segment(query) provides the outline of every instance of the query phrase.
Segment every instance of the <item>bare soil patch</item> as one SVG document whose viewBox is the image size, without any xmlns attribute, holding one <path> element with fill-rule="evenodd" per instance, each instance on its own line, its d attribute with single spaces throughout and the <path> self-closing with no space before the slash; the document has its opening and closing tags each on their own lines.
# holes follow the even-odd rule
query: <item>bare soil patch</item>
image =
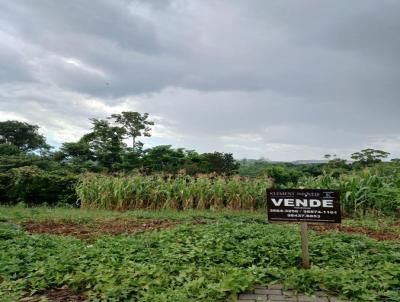
<svg viewBox="0 0 400 302">
<path fill-rule="evenodd" d="M 22 302 L 38 302 L 45 297 L 46 297 L 48 301 L 55 302 L 82 302 L 86 299 L 84 295 L 80 293 L 75 292 L 67 288 L 59 288 L 57 289 L 51 289 L 35 295 L 26 297 L 21 299 Z"/>
<path fill-rule="evenodd" d="M 400 240 L 400 233 L 398 233 L 383 231 L 372 230 L 364 227 L 354 227 L 346 226 L 335 224 L 310 224 L 309 227 L 313 230 L 320 234 L 330 231 L 336 231 L 354 234 L 361 234 L 366 235 L 372 238 L 380 241 L 387 240 Z"/>
<path fill-rule="evenodd" d="M 67 235 L 76 237 L 80 239 L 87 239 L 95 235 L 104 235 L 133 234 L 173 227 L 179 223 L 175 221 L 148 219 L 143 220 L 123 219 L 118 219 L 114 218 L 112 219 L 97 219 L 91 222 L 84 224 L 72 221 L 54 220 L 29 220 L 22 223 L 22 227 L 27 231 L 31 233 L 42 233 L 60 235 Z"/>
</svg>

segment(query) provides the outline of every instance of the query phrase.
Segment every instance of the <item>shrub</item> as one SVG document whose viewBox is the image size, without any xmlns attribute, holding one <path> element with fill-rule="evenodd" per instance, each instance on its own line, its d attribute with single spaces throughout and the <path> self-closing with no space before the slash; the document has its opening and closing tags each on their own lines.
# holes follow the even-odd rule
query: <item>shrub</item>
<svg viewBox="0 0 400 302">
<path fill-rule="evenodd" d="M 75 185 L 78 179 L 76 175 L 61 171 L 55 171 L 47 172 L 35 166 L 26 166 L 12 169 L 7 172 L 0 175 L 0 194 L 3 203 L 13 203 L 23 202 L 29 205 L 34 205 L 42 203 L 46 203 L 50 205 L 58 204 L 62 203 L 75 204 L 77 198 L 75 192 Z"/>
</svg>

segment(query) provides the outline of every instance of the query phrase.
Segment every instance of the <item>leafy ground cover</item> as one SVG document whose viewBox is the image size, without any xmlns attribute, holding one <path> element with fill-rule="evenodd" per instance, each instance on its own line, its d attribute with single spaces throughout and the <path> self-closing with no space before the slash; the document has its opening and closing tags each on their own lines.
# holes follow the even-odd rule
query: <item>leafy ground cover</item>
<svg viewBox="0 0 400 302">
<path fill-rule="evenodd" d="M 400 242 L 396 240 L 378 241 L 361 234 L 348 234 L 333 229 L 322 233 L 310 232 L 310 252 L 313 264 L 310 270 L 301 270 L 300 245 L 298 229 L 295 225 L 279 225 L 266 223 L 264 213 L 213 212 L 191 211 L 187 212 L 165 211 L 155 212 L 137 211 L 125 213 L 90 210 L 7 207 L 0 207 L 0 295 L 2 301 L 14 301 L 35 299 L 45 293 L 67 292 L 92 301 L 223 301 L 257 284 L 284 283 L 286 287 L 305 292 L 324 290 L 333 295 L 358 301 L 400 301 Z M 94 232 L 89 240 L 51 234 L 29 232 L 26 228 L 26 222 L 45 223 L 49 221 L 75 224 L 84 228 L 99 221 L 108 221 L 109 219 L 145 223 L 153 220 L 174 222 L 173 226 L 136 234 L 129 233 L 112 235 Z M 375 223 L 373 218 L 363 221 L 345 221 L 344 225 L 379 230 L 397 230 L 397 221 L 391 220 Z"/>
</svg>

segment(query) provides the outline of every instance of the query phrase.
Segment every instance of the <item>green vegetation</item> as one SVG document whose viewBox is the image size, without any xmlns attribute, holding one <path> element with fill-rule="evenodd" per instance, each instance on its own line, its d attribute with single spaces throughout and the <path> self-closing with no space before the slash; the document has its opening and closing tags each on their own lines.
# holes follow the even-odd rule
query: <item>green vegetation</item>
<svg viewBox="0 0 400 302">
<path fill-rule="evenodd" d="M 154 124 L 147 113 L 123 112 L 104 119 L 92 119 L 92 130 L 76 142 L 65 142 L 58 151 L 51 151 L 44 138 L 38 131 L 38 126 L 16 121 L 0 122 L 0 204 L 13 204 L 22 202 L 28 205 L 48 204 L 76 206 L 79 199 L 84 207 L 122 210 L 131 209 L 220 209 L 251 210 L 264 208 L 265 189 L 269 187 L 287 188 L 292 187 L 335 188 L 341 191 L 343 212 L 346 216 L 361 216 L 366 214 L 385 215 L 398 215 L 400 211 L 400 162 L 395 159 L 389 162 L 381 162 L 390 155 L 383 150 L 366 149 L 351 154 L 354 162 L 350 163 L 333 155 L 325 154 L 326 162 L 307 164 L 285 163 L 273 163 L 262 160 L 246 160 L 236 161 L 231 154 L 217 152 L 200 154 L 192 150 L 174 149 L 168 144 L 145 149 L 139 139 L 151 135 L 151 128 Z M 130 147 L 124 142 L 131 141 Z"/>
<path fill-rule="evenodd" d="M 384 159 L 391 155 L 387 152 L 380 150 L 376 150 L 369 148 L 368 148 L 360 151 L 361 152 L 356 152 L 351 155 L 351 157 L 355 162 L 356 163 L 364 166 L 372 164 L 381 162 L 383 158 Z"/>
<path fill-rule="evenodd" d="M 358 171 L 348 174 L 343 174 L 338 177 L 333 177 L 332 175 L 326 174 L 314 178 L 310 177 L 301 179 L 299 183 L 301 186 L 315 188 L 327 188 L 336 189 L 341 192 L 341 203 L 343 211 L 345 215 L 351 215 L 356 214 L 360 216 L 368 212 L 378 214 L 386 214 L 388 215 L 396 213 L 400 208 L 400 168 L 392 169 L 390 174 L 385 174 L 385 172 L 377 168 L 368 168 L 363 170 Z"/>
<path fill-rule="evenodd" d="M 0 123 L 0 143 L 5 145 L 0 149 L 4 152 L 6 146 L 12 146 L 16 147 L 16 149 L 24 152 L 28 152 L 36 150 L 47 150 L 51 147 L 46 144 L 45 137 L 38 133 L 39 127 L 35 125 L 31 125 L 25 122 L 13 121 L 4 121 Z M 14 154 L 19 153 L 15 149 L 13 153 Z M 8 148 L 9 150 L 12 148 Z"/>
<path fill-rule="evenodd" d="M 196 177 L 185 175 L 161 175 L 143 176 L 139 175 L 125 176 L 108 176 L 92 174 L 84 176 L 77 186 L 77 194 L 83 207 L 92 208 L 125 210 L 129 209 L 175 209 L 179 210 L 196 209 L 219 209 L 224 208 L 238 210 L 248 210 L 261 209 L 265 208 L 266 189 L 272 186 L 271 178 L 222 177 L 204 175 Z M 285 187 L 330 188 L 340 190 L 342 211 L 345 216 L 362 216 L 366 214 L 385 215 L 395 215 L 400 208 L 400 169 L 390 169 L 391 173 L 387 175 L 386 170 L 375 167 L 356 171 L 335 177 L 330 174 L 325 174 L 315 177 L 302 177 L 294 184 L 290 182 L 280 186 Z"/>
<path fill-rule="evenodd" d="M 0 211 L 0 274 L 0 295 L 3 301 L 17 301 L 22 297 L 41 292 L 49 288 L 66 287 L 78 292 L 83 292 L 90 301 L 183 301 L 224 301 L 249 288 L 256 283 L 268 284 L 281 281 L 287 287 L 310 293 L 317 290 L 324 290 L 332 294 L 357 301 L 399 301 L 400 291 L 400 242 L 379 242 L 362 235 L 350 235 L 336 232 L 320 235 L 310 232 L 310 250 L 313 267 L 309 270 L 300 269 L 300 246 L 298 228 L 294 225 L 272 225 L 265 222 L 264 213 L 252 213 L 200 211 L 114 212 L 91 210 L 3 207 Z M 116 236 L 98 235 L 89 240 L 80 240 L 72 237 L 41 234 L 30 235 L 23 231 L 19 224 L 28 220 L 67 219 L 83 225 L 93 220 L 110 216 L 127 219 L 146 218 L 171 219 L 182 222 L 176 227 L 155 232 L 134 235 L 124 234 Z M 380 223 L 370 219 L 362 223 L 379 227 Z M 206 224 L 192 224 L 193 219 L 202 219 Z M 344 224 L 357 223 L 350 220 Z"/>
<path fill-rule="evenodd" d="M 174 149 L 170 145 L 157 146 L 153 148 L 143 149 L 143 144 L 138 139 L 144 136 L 150 136 L 151 127 L 154 123 L 148 120 L 149 115 L 136 112 L 123 112 L 119 114 L 114 114 L 106 119 L 92 119 L 92 130 L 76 142 L 64 142 L 59 150 L 53 152 L 39 131 L 38 126 L 16 121 L 0 122 L 0 204 L 13 204 L 21 202 L 31 205 L 45 203 L 50 205 L 63 204 L 75 205 L 77 198 L 74 190 L 79 178 L 86 173 L 99 173 L 108 174 L 113 173 L 138 174 L 149 175 L 153 173 L 164 173 L 175 174 L 184 172 L 189 175 L 194 175 L 198 173 L 216 173 L 220 175 L 231 175 L 236 173 L 239 166 L 231 154 L 217 152 L 200 154 L 192 150 Z M 129 147 L 125 143 L 125 139 L 131 139 L 133 145 Z"/>
<path fill-rule="evenodd" d="M 283 282 L 287 287 L 306 292 L 321 290 L 356 301 L 400 301 L 400 231 L 398 218 L 400 213 L 400 160 L 383 161 L 389 154 L 381 150 L 366 149 L 352 154 L 353 163 L 327 154 L 323 163 L 273 163 L 262 160 L 235 160 L 230 153 L 198 153 L 192 150 L 175 149 L 167 145 L 145 149 L 139 139 L 150 134 L 152 124 L 147 113 L 125 112 L 104 119 L 92 119 L 92 130 L 76 142 L 64 142 L 58 151 L 52 151 L 38 131 L 39 127 L 16 121 L 0 122 L 0 204 L 17 205 L 13 207 L 0 207 L 0 296 L 2 301 L 17 301 L 23 297 L 45 294 L 46 290 L 62 287 L 85 295 L 90 301 L 222 301 L 259 283 Z M 343 215 L 354 218 L 328 232 L 323 228 L 314 228 L 318 233 L 311 232 L 310 249 L 313 265 L 309 271 L 301 269 L 298 229 L 293 225 L 272 225 L 265 222 L 265 194 L 268 187 L 288 188 L 303 187 L 340 189 Z M 48 233 L 59 223 L 62 227 L 58 234 L 30 234 L 27 225 L 44 223 L 40 233 Z M 137 234 L 127 232 L 124 227 L 147 226 L 147 218 L 156 231 Z M 77 235 L 76 230 L 87 235 L 85 240 L 63 234 Z M 65 208 L 31 207 L 24 206 L 57 205 Z M 345 232 L 366 234 L 381 241 Z M 114 227 L 124 232 L 101 232 Z M 98 233 L 89 231 L 99 225 Z M 82 209 L 72 209 L 80 204 Z"/>
<path fill-rule="evenodd" d="M 0 206 L 0 222 L 6 222 L 17 223 L 29 220 L 41 221 L 46 220 L 57 220 L 85 222 L 103 218 L 104 217 L 122 219 L 163 219 L 185 221 L 191 221 L 194 219 L 201 219 L 213 221 L 221 219 L 228 219 L 243 222 L 259 222 L 261 223 L 266 221 L 265 211 L 231 211 L 222 209 L 217 211 L 209 210 L 194 210 L 180 211 L 165 209 L 157 211 L 145 210 L 126 211 L 122 212 L 118 211 L 95 209 L 81 209 L 61 207 L 46 207 L 42 206 L 32 207 L 28 207 L 21 205 L 15 206 Z M 370 223 L 377 221 L 374 219 L 369 219 L 364 223 Z M 385 218 L 385 221 L 394 222 Z"/>
<path fill-rule="evenodd" d="M 237 177 L 224 178 L 213 175 L 193 177 L 186 175 L 169 176 L 165 175 L 141 176 L 120 176 L 86 175 L 78 184 L 76 189 L 80 201 L 83 208 L 115 209 L 119 210 L 136 209 L 174 209 L 178 210 L 199 209 L 219 209 L 250 210 L 263 208 L 265 204 L 266 192 L 268 185 L 268 179 L 249 179 Z"/>
</svg>

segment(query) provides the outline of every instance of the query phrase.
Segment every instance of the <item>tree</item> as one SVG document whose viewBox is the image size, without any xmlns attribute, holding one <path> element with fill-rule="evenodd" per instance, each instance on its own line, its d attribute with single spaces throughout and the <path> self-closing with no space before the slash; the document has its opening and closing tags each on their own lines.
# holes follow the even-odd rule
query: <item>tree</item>
<svg viewBox="0 0 400 302">
<path fill-rule="evenodd" d="M 50 146 L 46 142 L 45 137 L 38 132 L 39 126 L 29 124 L 24 122 L 9 120 L 8 121 L 0 122 L 0 143 L 5 144 L 12 144 L 19 148 L 22 152 L 29 152 L 37 150 L 49 150 Z"/>
<path fill-rule="evenodd" d="M 351 167 L 347 162 L 345 159 L 341 159 L 336 157 L 328 161 L 328 163 L 324 165 L 323 170 L 334 177 L 339 177 L 344 174 L 348 172 L 351 168 Z"/>
<path fill-rule="evenodd" d="M 89 161 L 94 161 L 95 157 L 94 153 L 91 149 L 90 143 L 81 139 L 77 142 L 71 142 L 63 143 L 62 148 L 61 146 L 60 150 L 63 154 L 63 159 L 73 159 L 71 158 L 77 159 L 82 162 Z"/>
<path fill-rule="evenodd" d="M 325 159 L 330 160 L 330 158 L 333 156 L 330 154 L 325 154 L 324 157 Z"/>
<path fill-rule="evenodd" d="M 126 146 L 123 142 L 124 137 L 126 133 L 125 129 L 121 127 L 111 125 L 107 120 L 95 119 L 91 119 L 93 125 L 91 133 L 84 135 L 81 141 L 88 143 L 96 158 L 100 165 L 107 168 L 109 170 L 118 170 L 118 166 L 122 161 L 122 155 L 125 150 Z"/>
<path fill-rule="evenodd" d="M 331 168 L 342 168 L 344 169 L 349 168 L 349 167 L 346 160 L 344 159 L 336 158 L 331 160 L 326 164 Z"/>
<path fill-rule="evenodd" d="M 230 175 L 238 172 L 239 167 L 239 163 L 234 159 L 232 153 L 225 153 L 216 152 L 212 153 L 205 153 L 201 155 L 201 164 L 205 169 L 207 173 L 215 172 L 219 174 L 223 174 Z"/>
<path fill-rule="evenodd" d="M 151 128 L 154 124 L 154 122 L 148 121 L 149 113 L 144 113 L 143 115 L 138 112 L 123 112 L 120 114 L 112 114 L 110 119 L 114 120 L 115 123 L 119 125 L 125 129 L 127 134 L 132 138 L 132 148 L 134 149 L 143 145 L 142 143 L 137 141 L 137 138 L 142 136 L 149 137 L 151 136 L 150 132 Z"/>
<path fill-rule="evenodd" d="M 194 175 L 198 173 L 202 173 L 202 159 L 203 159 L 202 155 L 198 153 L 194 150 L 185 150 L 185 154 L 186 158 L 185 163 L 182 169 L 187 173 L 185 174 Z"/>
<path fill-rule="evenodd" d="M 274 164 L 267 168 L 266 170 L 268 177 L 269 177 L 273 179 L 273 185 L 277 187 L 283 186 L 288 184 L 290 183 L 295 185 L 298 181 L 302 174 L 298 167 L 290 167 L 283 164 L 279 164 L 279 165 Z"/>
<path fill-rule="evenodd" d="M 160 145 L 145 151 L 145 155 L 143 157 L 143 167 L 146 172 L 151 172 L 160 171 L 172 173 L 176 173 L 178 170 L 183 169 L 186 161 L 186 155 L 183 148 L 175 149 L 171 148 L 171 145 Z"/>
<path fill-rule="evenodd" d="M 53 160 L 57 162 L 66 163 L 73 169 L 71 170 L 77 172 L 94 171 L 98 171 L 99 169 L 97 159 L 94 150 L 92 150 L 89 142 L 82 139 L 77 142 L 71 142 L 63 143 L 59 151 L 54 152 L 52 155 Z"/>
<path fill-rule="evenodd" d="M 81 166 L 85 169 L 94 169 L 105 168 L 111 171 L 136 169 L 140 167 L 140 163 L 143 152 L 142 148 L 143 144 L 136 139 L 141 136 L 150 136 L 151 126 L 153 122 L 147 120 L 149 115 L 146 113 L 143 115 L 137 112 L 123 112 L 120 114 L 114 114 L 106 119 L 91 119 L 92 125 L 92 131 L 84 136 L 77 142 L 64 143 L 59 151 L 53 154 L 56 160 L 69 163 L 75 166 Z M 132 149 L 128 148 L 124 142 L 127 137 L 132 137 Z"/>
<path fill-rule="evenodd" d="M 142 168 L 142 161 L 143 151 L 140 147 L 135 149 L 127 151 L 129 152 L 124 152 L 122 159 L 122 163 L 120 166 L 121 170 L 128 172 L 133 170 Z"/>
<path fill-rule="evenodd" d="M 381 162 L 383 158 L 384 159 L 386 158 L 391 154 L 389 153 L 381 150 L 377 150 L 369 148 L 359 151 L 361 152 L 356 152 L 351 155 L 351 158 L 356 162 L 354 163 L 362 165 L 364 166 Z"/>
</svg>

